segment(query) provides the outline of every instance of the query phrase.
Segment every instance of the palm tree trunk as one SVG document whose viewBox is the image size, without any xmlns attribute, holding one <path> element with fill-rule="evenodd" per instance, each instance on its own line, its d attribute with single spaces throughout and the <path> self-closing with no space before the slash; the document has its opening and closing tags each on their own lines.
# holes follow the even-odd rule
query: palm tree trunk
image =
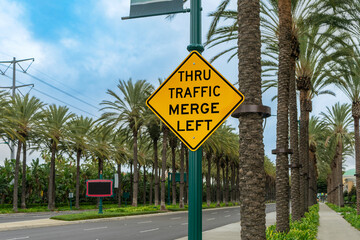
<svg viewBox="0 0 360 240">
<path fill-rule="evenodd" d="M 81 149 L 78 149 L 77 152 L 77 157 L 76 162 L 77 166 L 76 173 L 76 197 L 75 208 L 79 209 L 80 208 L 79 204 L 80 188 L 80 165 L 81 153 Z"/>
<path fill-rule="evenodd" d="M 133 190 L 133 164 L 134 163 L 130 162 L 130 192 L 129 190 L 130 194 L 130 199 L 132 199 L 133 193 L 132 188 Z"/>
<path fill-rule="evenodd" d="M 211 165 L 212 155 L 209 151 L 206 155 L 207 161 L 207 165 L 208 169 L 206 179 L 206 194 L 207 206 L 210 207 L 211 201 L 211 185 L 210 181 L 211 177 Z"/>
<path fill-rule="evenodd" d="M 336 175 L 337 175 L 336 183 L 337 189 L 336 193 L 338 200 L 338 205 L 339 207 L 343 207 L 344 205 L 343 190 L 342 173 L 342 155 L 343 149 L 342 142 L 341 138 L 338 143 L 337 150 L 337 160 L 336 158 L 337 166 L 337 171 Z"/>
<path fill-rule="evenodd" d="M 13 199 L 13 211 L 16 212 L 18 211 L 18 189 L 19 175 L 20 161 L 21 147 L 22 145 L 20 139 L 18 142 L 17 154 L 16 156 L 15 171 L 14 182 Z"/>
<path fill-rule="evenodd" d="M 118 195 L 117 193 L 118 197 L 118 207 L 121 207 L 122 191 L 122 179 L 121 164 L 118 164 L 118 170 L 117 168 L 118 178 Z"/>
<path fill-rule="evenodd" d="M 289 95 L 289 86 L 292 68 L 291 63 L 291 58 L 292 28 L 291 5 L 291 0 L 278 0 L 279 12 L 279 63 L 278 86 L 277 129 L 277 140 L 276 149 L 288 149 L 288 117 Z M 288 153 L 286 152 L 278 152 L 276 158 L 276 227 L 277 231 L 287 233 L 289 230 L 289 171 L 288 167 L 289 163 L 288 158 Z"/>
<path fill-rule="evenodd" d="M 161 205 L 160 209 L 163 211 L 166 210 L 165 199 L 165 184 L 166 178 L 165 174 L 166 166 L 166 158 L 167 144 L 168 132 L 168 128 L 165 126 L 163 126 L 163 134 L 162 153 L 162 165 L 161 184 Z"/>
<path fill-rule="evenodd" d="M 138 183 L 139 179 L 138 170 L 138 164 L 137 153 L 138 149 L 137 144 L 137 130 L 135 131 L 133 131 L 134 142 L 132 143 L 134 144 L 133 149 L 133 164 L 134 168 L 133 185 L 133 191 L 132 206 L 137 207 L 138 203 Z"/>
<path fill-rule="evenodd" d="M 264 154 L 262 117 L 255 113 L 247 113 L 239 117 L 239 134 L 240 152 L 239 156 L 241 180 L 240 189 L 241 187 L 241 240 L 259 240 L 266 239 L 265 230 L 265 187 Z M 261 44 L 260 21 L 260 0 L 238 0 L 238 41 L 239 77 L 239 90 L 247 95 L 243 104 L 258 105 L 262 105 L 261 88 Z"/>
<path fill-rule="evenodd" d="M 216 160 L 217 173 L 216 178 L 217 185 L 216 194 L 216 199 L 217 203 L 216 206 L 219 207 L 220 205 L 221 194 L 220 190 L 221 192 L 221 188 L 220 171 L 220 160 L 219 158 L 217 159 Z"/>
<path fill-rule="evenodd" d="M 158 206 L 159 204 L 159 182 L 158 165 L 158 148 L 157 143 L 158 145 L 158 140 L 156 139 L 153 144 L 154 144 L 153 148 L 154 154 L 154 163 L 155 181 L 155 206 Z"/>
<path fill-rule="evenodd" d="M 237 175 L 236 180 L 236 203 L 238 203 L 239 205 L 240 201 L 240 180 L 239 173 L 239 169 L 237 166 L 236 171 L 236 177 Z"/>
<path fill-rule="evenodd" d="M 176 150 L 175 147 L 172 146 L 171 148 L 172 156 L 172 204 L 175 205 L 176 205 L 176 174 L 176 167 L 175 160 L 176 156 L 175 151 Z"/>
<path fill-rule="evenodd" d="M 184 208 L 184 174 L 184 164 L 185 150 L 185 146 L 182 142 L 181 144 L 180 157 L 180 197 L 179 206 L 180 208 Z"/>
<path fill-rule="evenodd" d="M 53 141 L 52 140 L 51 155 L 50 171 L 49 178 L 49 183 L 48 190 L 49 188 L 48 195 L 48 209 L 50 210 L 54 210 L 55 208 L 55 167 L 56 148 L 56 143 Z"/>
<path fill-rule="evenodd" d="M 289 89 L 289 105 L 290 127 L 290 146 L 294 153 L 291 156 L 291 198 L 292 218 L 295 222 L 301 220 L 301 213 L 300 178 L 299 156 L 298 139 L 298 129 L 297 106 L 296 90 L 295 67 L 295 59 L 293 56 L 291 59 L 291 71 Z"/>
<path fill-rule="evenodd" d="M 24 140 L 23 145 L 23 160 L 22 183 L 22 187 L 21 204 L 21 208 L 24 209 L 26 208 L 26 161 L 26 143 Z"/>
<path fill-rule="evenodd" d="M 302 90 L 300 90 L 300 132 L 299 157 L 300 163 L 302 166 L 301 170 L 300 187 L 301 199 L 300 197 L 301 214 L 303 217 L 305 212 L 307 212 L 307 199 L 308 199 L 307 195 L 308 191 L 307 192 L 308 187 L 307 182 L 308 163 L 307 159 L 306 148 L 307 141 L 306 140 L 306 105 L 306 95 L 307 95 L 306 91 Z"/>
<path fill-rule="evenodd" d="M 144 163 L 143 168 L 143 205 L 147 204 L 146 203 L 146 168 Z"/>
<path fill-rule="evenodd" d="M 153 189 L 154 173 L 154 167 L 153 165 L 152 171 L 150 177 L 150 185 L 149 200 L 149 205 L 152 205 L 153 203 Z"/>
<path fill-rule="evenodd" d="M 357 200 L 356 204 L 357 208 L 357 215 L 360 215 L 360 145 L 359 126 L 359 116 L 358 118 L 355 114 L 354 116 L 354 122 L 355 140 L 355 154 L 356 172 L 356 192 Z"/>
<path fill-rule="evenodd" d="M 228 206 L 229 202 L 229 183 L 230 185 L 229 176 L 229 161 L 230 160 L 226 159 L 226 167 L 225 165 L 226 171 L 226 175 L 225 179 L 226 177 L 225 184 L 225 205 Z"/>
<path fill-rule="evenodd" d="M 225 163 L 223 167 L 222 165 L 222 172 L 223 184 L 222 193 L 223 199 L 223 203 L 227 202 L 226 201 L 226 183 L 225 168 Z"/>
<path fill-rule="evenodd" d="M 236 193 L 235 188 L 235 166 L 233 161 L 231 164 L 231 195 L 230 193 L 231 197 L 231 200 L 232 204 L 235 204 L 235 197 Z"/>
</svg>

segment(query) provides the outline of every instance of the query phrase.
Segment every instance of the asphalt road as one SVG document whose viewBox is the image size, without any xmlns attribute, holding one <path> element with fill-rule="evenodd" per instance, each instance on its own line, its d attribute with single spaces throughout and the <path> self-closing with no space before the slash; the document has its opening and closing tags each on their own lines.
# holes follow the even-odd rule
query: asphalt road
<svg viewBox="0 0 360 240">
<path fill-rule="evenodd" d="M 143 217 L 117 220 L 111 220 L 99 222 L 90 222 L 63 226 L 28 229 L 0 232 L 0 240 L 20 240 L 25 239 L 48 240 L 116 240 L 168 240 L 175 239 L 187 236 L 188 228 L 188 215 L 186 211 L 173 214 L 165 215 L 147 215 Z M 205 231 L 229 224 L 240 221 L 240 207 L 234 208 L 226 208 L 203 211 L 203 231 Z M 275 204 L 267 205 L 266 212 L 270 212 L 275 211 Z"/>
</svg>

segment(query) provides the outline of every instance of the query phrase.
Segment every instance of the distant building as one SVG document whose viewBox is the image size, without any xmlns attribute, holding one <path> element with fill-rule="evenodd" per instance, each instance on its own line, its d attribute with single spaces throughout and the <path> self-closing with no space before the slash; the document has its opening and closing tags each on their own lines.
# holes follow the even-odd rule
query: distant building
<svg viewBox="0 0 360 240">
<path fill-rule="evenodd" d="M 343 183 L 344 185 L 343 190 L 349 192 L 351 191 L 352 187 L 356 186 L 356 177 L 354 176 L 355 172 L 355 169 L 351 169 L 347 171 L 343 174 Z"/>
</svg>

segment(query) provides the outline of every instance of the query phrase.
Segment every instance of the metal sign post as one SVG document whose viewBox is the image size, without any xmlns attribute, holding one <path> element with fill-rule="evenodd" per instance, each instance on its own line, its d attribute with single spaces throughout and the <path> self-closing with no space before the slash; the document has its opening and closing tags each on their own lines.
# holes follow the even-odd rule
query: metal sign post
<svg viewBox="0 0 360 240">
<path fill-rule="evenodd" d="M 69 193 L 70 205 L 70 210 L 72 210 L 72 205 L 73 193 L 71 192 Z"/>
<path fill-rule="evenodd" d="M 103 202 L 103 197 L 100 197 L 99 200 L 99 210 L 98 214 L 103 214 L 103 207 L 102 200 Z M 103 177 L 102 171 L 100 171 L 100 179 L 104 178 Z"/>
<path fill-rule="evenodd" d="M 188 225 L 188 240 L 202 240 L 202 146 L 194 152 L 189 150 L 189 194 Z M 195 50 L 202 53 L 204 49 L 202 45 L 201 36 L 201 0 L 191 0 L 190 13 L 190 44 L 187 48 L 189 52 Z"/>
</svg>

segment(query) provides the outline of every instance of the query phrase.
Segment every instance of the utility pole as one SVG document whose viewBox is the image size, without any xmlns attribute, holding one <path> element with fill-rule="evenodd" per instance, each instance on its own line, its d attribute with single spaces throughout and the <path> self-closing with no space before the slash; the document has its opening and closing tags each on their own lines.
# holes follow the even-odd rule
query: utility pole
<svg viewBox="0 0 360 240">
<path fill-rule="evenodd" d="M 25 74 L 34 61 L 34 58 L 23 59 L 17 60 L 16 59 L 14 56 L 12 61 L 0 61 L 0 64 L 9 64 L 9 65 L 5 71 L 0 71 L 0 72 L 3 76 L 12 64 L 13 66 L 13 71 L 12 86 L 8 87 L 0 87 L 1 90 L 1 88 L 6 89 L 12 89 L 12 96 L 14 99 L 15 95 L 15 90 L 18 88 L 23 87 L 30 86 L 34 87 L 34 84 L 30 84 L 20 85 L 16 86 L 16 63 L 22 69 Z M 14 141 L 10 140 L 10 148 L 11 154 L 10 158 L 13 159 L 15 158 L 14 153 Z M 26 69 L 23 68 L 19 63 L 19 62 L 23 62 L 26 61 L 32 61 Z"/>
</svg>

